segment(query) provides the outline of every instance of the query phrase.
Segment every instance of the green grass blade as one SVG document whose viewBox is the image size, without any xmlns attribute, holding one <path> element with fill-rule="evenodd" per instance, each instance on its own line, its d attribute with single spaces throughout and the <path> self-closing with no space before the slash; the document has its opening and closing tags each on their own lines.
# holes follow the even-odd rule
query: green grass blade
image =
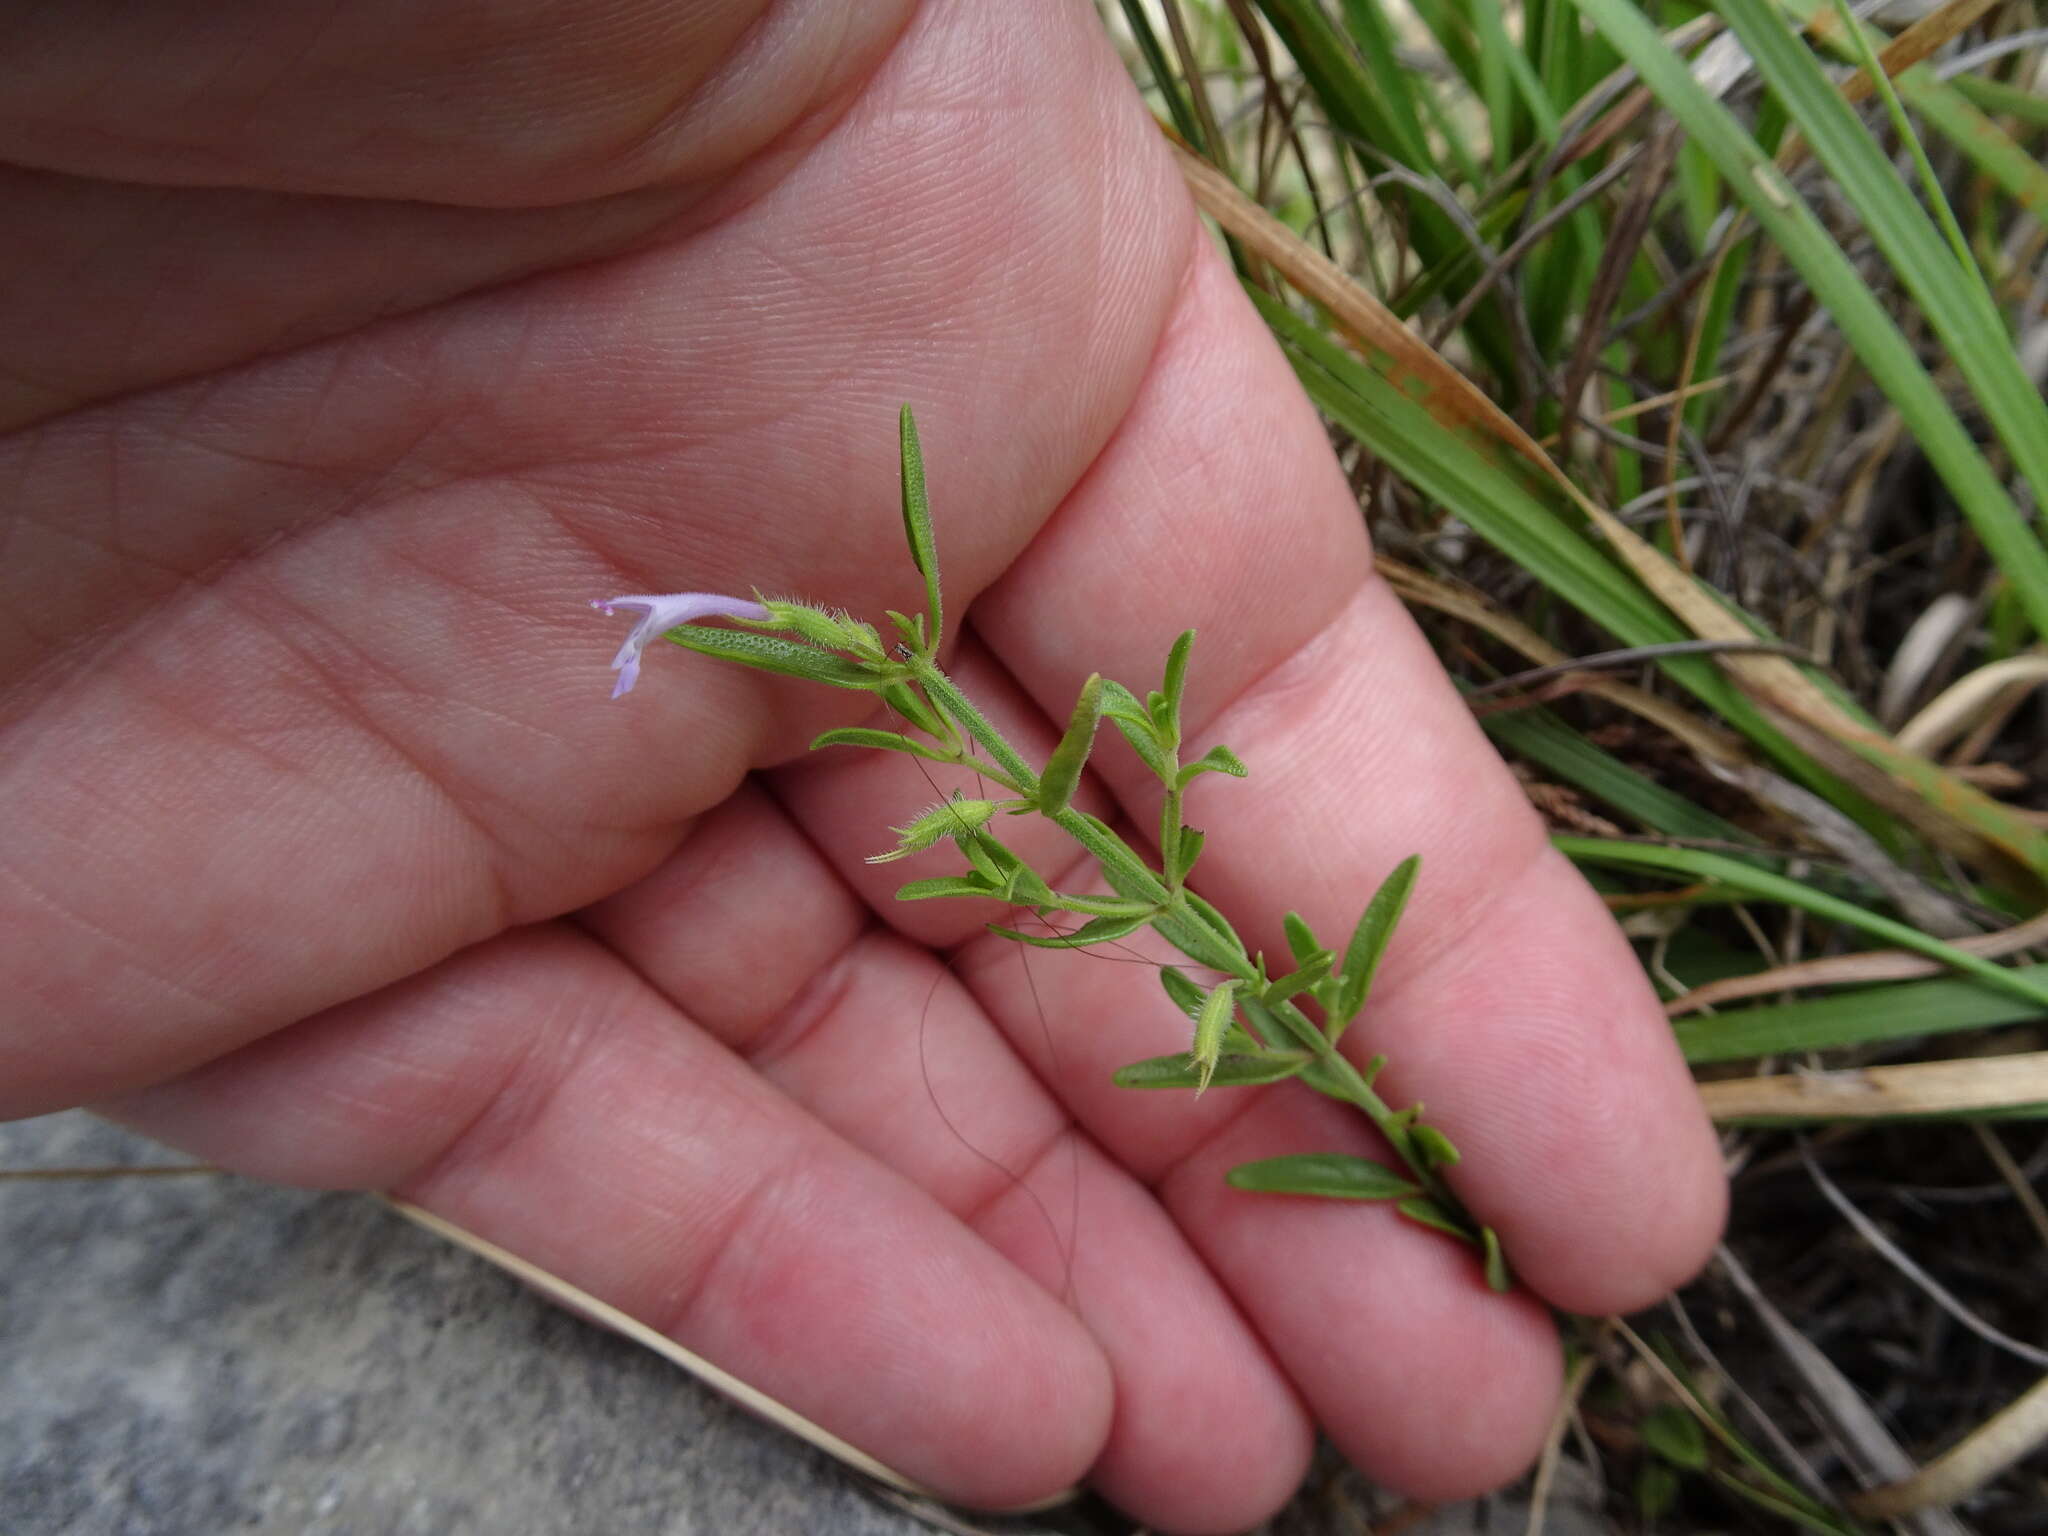
<svg viewBox="0 0 2048 1536">
<path fill-rule="evenodd" d="M 1931 215 L 1916 203 L 1889 159 L 1801 41 L 1766 0 L 1719 0 L 1718 7 L 1815 152 L 1839 185 L 1945 345 L 2041 506 L 2048 506 L 2048 405 L 2028 378 L 1974 261 L 1960 262 L 1936 225 L 1946 201 Z M 2041 578 L 2048 581 L 2048 558 L 2037 538 L 2030 540 Z"/>
<path fill-rule="evenodd" d="M 1742 829 L 1658 784 L 1595 745 L 1546 708 L 1529 708 L 1490 714 L 1480 722 L 1493 739 L 1652 832 L 1680 838 L 1738 842 L 1751 840 Z"/>
<path fill-rule="evenodd" d="M 1552 842 L 1571 858 L 1612 867 L 1651 870 L 1727 885 L 1752 897 L 1779 902 L 1828 920 L 1843 923 L 1890 944 L 1915 951 L 2048 1008 L 2048 983 L 2024 972 L 2004 967 L 1934 938 L 1906 924 L 1881 915 L 1803 883 L 1732 858 L 1699 850 L 1560 836 Z"/>
<path fill-rule="evenodd" d="M 1255 291 L 1250 295 L 1293 361 L 1298 375 L 1320 407 L 1425 494 L 1455 512 L 1482 537 L 1626 645 L 1649 645 L 1692 638 L 1678 620 L 1630 574 L 1601 554 L 1520 479 L 1499 465 L 1500 445 L 1491 439 L 1454 433 L 1417 400 L 1280 304 Z M 1795 778 L 1867 825 L 1884 826 L 1884 820 L 1871 806 L 1791 744 L 1711 661 L 1697 656 L 1670 656 L 1658 663 L 1665 673 L 1717 711 Z"/>
<path fill-rule="evenodd" d="M 1820 1050 L 2028 1022 L 2048 1013 L 2041 1003 L 1965 978 L 1943 978 L 1848 990 L 1822 999 L 1754 1007 L 1674 1021 L 1674 1033 L 1688 1062 L 1702 1064 L 1781 1053 Z M 2048 989 L 2048 964 L 2013 969 L 2009 974 Z"/>
<path fill-rule="evenodd" d="M 1724 109 L 1707 95 L 1630 0 L 1574 0 L 1578 6 L 1637 69 L 1644 82 L 1715 163 L 1725 179 L 1796 267 L 1895 406 L 2001 569 L 2019 590 L 2031 623 L 2048 634 L 2048 555 L 1896 326 L 1812 212 L 1798 200 L 1769 158 Z M 1818 78 L 1810 56 L 1772 20 L 1776 43 L 1796 49 Z M 1816 109 L 1812 127 L 1831 139 L 1829 115 Z M 1728 14 L 1748 16 L 1753 0 L 1728 0 Z M 1866 149 L 1872 147 L 1850 113 L 1849 128 Z M 1903 195 L 1888 165 L 1884 173 L 1894 194 Z M 1933 237 L 1924 217 L 1912 210 L 1922 234 Z M 1771 40 L 1760 35 L 1761 51 L 1772 52 Z M 1951 286 L 1958 281 L 1944 251 Z M 2001 341 L 2010 366 L 2010 341 Z M 2048 455 L 2048 441 L 2036 447 Z"/>
<path fill-rule="evenodd" d="M 1259 7 L 1299 65 L 1318 106 L 1335 128 L 1362 146 L 1423 175 L 1436 177 L 1439 170 L 1408 94 L 1415 83 L 1395 66 L 1391 48 L 1376 71 L 1369 68 L 1347 36 L 1333 23 L 1317 0 L 1259 0 Z M 1471 257 L 1466 237 L 1440 208 L 1424 197 L 1407 199 L 1410 237 L 1426 272 Z M 1480 305 L 1466 321 L 1465 332 L 1496 378 L 1515 378 L 1514 349 L 1498 301 Z M 1395 107 L 1382 100 L 1382 80 L 1393 80 Z M 1369 174 L 1381 168 L 1364 157 Z"/>
</svg>

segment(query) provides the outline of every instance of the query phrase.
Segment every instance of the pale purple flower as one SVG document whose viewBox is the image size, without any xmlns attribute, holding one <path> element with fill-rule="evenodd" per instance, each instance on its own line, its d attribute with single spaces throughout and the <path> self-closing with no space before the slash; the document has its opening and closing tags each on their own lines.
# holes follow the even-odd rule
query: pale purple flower
<svg viewBox="0 0 2048 1536">
<path fill-rule="evenodd" d="M 761 622 L 769 618 L 768 610 L 755 601 L 713 593 L 687 592 L 662 595 L 626 595 L 591 602 L 594 608 L 609 615 L 622 608 L 644 610 L 644 615 L 628 636 L 611 664 L 618 677 L 611 696 L 615 699 L 630 691 L 637 681 L 642 653 L 646 645 L 676 626 L 710 617 L 723 617 Z"/>
</svg>

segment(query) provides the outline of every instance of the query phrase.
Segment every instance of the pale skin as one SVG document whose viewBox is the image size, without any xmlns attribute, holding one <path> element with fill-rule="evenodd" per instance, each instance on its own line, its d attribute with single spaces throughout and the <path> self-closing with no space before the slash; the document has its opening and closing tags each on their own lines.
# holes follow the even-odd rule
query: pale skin
<svg viewBox="0 0 2048 1536">
<path fill-rule="evenodd" d="M 1385 587 L 1317 421 L 1198 225 L 1142 107 L 1082 4 L 382 4 L 322 12 L 263 6 L 47 7 L 13 19 L 0 77 L 10 217 L 0 622 L 1 1115 L 86 1105 L 259 1178 L 394 1190 L 647 1320 L 913 1477 L 969 1502 L 1011 1504 L 1085 1478 L 1162 1530 L 1238 1529 L 1285 1501 L 1319 1425 L 1372 1476 L 1431 1499 L 1476 1493 L 1521 1471 L 1547 1428 L 1562 1374 L 1547 1304 L 1594 1315 L 1650 1303 L 1703 1262 L 1725 1210 L 1714 1144 L 1639 969 L 1599 903 L 1560 857 Z M 1419 850 L 1424 874 L 1353 1045 L 1463 1148 L 1458 1191 L 1502 1235 L 1526 1289 L 1492 1296 L 1467 1252 L 1380 1209 L 1231 1192 L 1223 1170 L 1280 1151 L 1374 1149 L 1344 1110 L 1295 1088 L 1136 1096 L 1108 1084 L 1116 1064 L 1184 1046 L 1186 1027 L 1143 967 L 1036 956 L 1031 991 L 982 910 L 891 903 L 896 883 L 952 867 L 943 853 L 866 866 L 933 791 L 908 761 L 801 748 L 868 702 L 656 646 L 632 695 L 607 698 L 622 623 L 592 614 L 590 597 L 682 589 L 795 594 L 871 617 L 919 602 L 894 505 L 898 402 L 917 409 L 958 642 L 950 666 L 1018 744 L 1042 755 L 1090 669 L 1149 688 L 1174 633 L 1196 626 L 1189 739 L 1233 745 L 1254 777 L 1190 792 L 1210 843 L 1196 883 L 1268 949 L 1290 905 L 1338 944 L 1380 877 Z M 1088 808 L 1144 829 L 1156 814 L 1141 767 L 1106 740 Z M 1061 877 L 1075 858 L 1044 828 L 1016 845 Z"/>
</svg>

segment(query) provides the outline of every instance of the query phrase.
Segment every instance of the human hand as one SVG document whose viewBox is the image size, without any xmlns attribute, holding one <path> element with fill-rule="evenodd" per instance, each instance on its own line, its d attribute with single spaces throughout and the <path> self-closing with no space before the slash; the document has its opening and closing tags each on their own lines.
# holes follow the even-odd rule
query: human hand
<svg viewBox="0 0 2048 1536">
<path fill-rule="evenodd" d="M 361 6 L 327 19 L 256 5 L 107 21 L 67 6 L 22 24 L 6 62 L 16 277 L 5 286 L 9 500 L 0 974 L 21 1003 L 0 1047 L 0 1114 L 85 1103 L 257 1177 L 396 1191 L 644 1318 L 908 1474 L 969 1502 L 1019 1502 L 1081 1476 L 1163 1529 L 1232 1529 L 1258 1520 L 1299 1480 L 1313 1420 L 1375 1477 L 1431 1498 L 1479 1491 L 1532 1456 L 1559 1388 L 1557 1343 L 1540 1301 L 1596 1314 L 1648 1302 L 1700 1262 L 1723 1210 L 1712 1139 L 1627 946 L 1543 833 L 1370 563 L 1355 507 L 1306 403 L 1203 235 L 1116 61 L 1084 7 L 590 4 L 577 8 Z M 1464 1149 L 1459 1192 L 1502 1236 L 1530 1295 L 1490 1295 L 1468 1255 L 1382 1210 L 1235 1193 L 1222 1170 L 1276 1152 L 1370 1146 L 1336 1108 L 1291 1090 L 1139 1098 L 1109 1085 L 1111 1067 L 1185 1044 L 1185 1027 L 1144 968 L 999 948 L 965 914 L 890 901 L 901 871 L 862 862 L 931 790 L 910 763 L 798 751 L 863 703 L 665 653 L 627 703 L 605 698 L 618 635 L 586 598 L 680 587 L 797 593 L 869 616 L 917 601 L 897 535 L 891 425 L 899 399 L 918 408 L 954 612 L 976 595 L 953 670 L 1042 753 L 1089 669 L 1144 685 L 1181 627 L 1201 630 L 1187 717 L 1251 762 L 1252 784 L 1199 790 L 1204 892 L 1270 949 L 1285 907 L 1340 935 L 1387 868 L 1418 849 L 1426 871 L 1353 1042 Z M 1150 824 L 1142 772 L 1105 749 L 1093 809 Z"/>
</svg>

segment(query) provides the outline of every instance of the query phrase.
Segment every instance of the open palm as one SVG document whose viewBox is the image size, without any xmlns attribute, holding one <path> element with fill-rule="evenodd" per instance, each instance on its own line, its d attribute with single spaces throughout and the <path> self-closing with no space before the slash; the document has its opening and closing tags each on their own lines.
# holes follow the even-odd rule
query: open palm
<svg viewBox="0 0 2048 1536">
<path fill-rule="evenodd" d="M 1286 1498 L 1317 1422 L 1370 1473 L 1426 1497 L 1475 1492 L 1518 1472 L 1543 1434 L 1560 1378 L 1547 1303 L 1593 1313 L 1647 1303 L 1698 1264 L 1723 1210 L 1712 1142 L 1628 949 L 1542 831 L 1371 565 L 1356 509 L 1309 408 L 1197 224 L 1142 109 L 1084 5 L 651 3 L 424 7 L 392 0 L 323 15 L 260 5 L 38 10 L 3 63 L 14 246 L 0 323 L 11 337 L 0 641 L 0 982 L 15 1003 L 0 1043 L 0 1114 L 87 1104 L 258 1177 L 397 1190 L 645 1319 L 909 1474 L 971 1502 L 1020 1502 L 1082 1477 L 1166 1529 L 1235 1529 Z M 1186 1026 L 1144 967 L 1015 952 L 961 911 L 889 900 L 911 867 L 862 863 L 932 791 L 911 762 L 800 748 L 867 703 L 660 648 L 629 700 L 606 698 L 622 624 L 591 615 L 588 598 L 681 588 L 799 595 L 869 616 L 918 601 L 895 513 L 893 420 L 900 400 L 920 416 L 963 682 L 1041 754 L 1090 669 L 1148 688 L 1175 632 L 1199 628 L 1188 721 L 1250 762 L 1251 784 L 1201 781 L 1202 890 L 1268 949 L 1286 907 L 1340 936 L 1391 865 L 1419 850 L 1425 871 L 1355 1042 L 1464 1149 L 1457 1185 L 1534 1294 L 1491 1296 L 1468 1254 L 1380 1209 L 1233 1193 L 1222 1170 L 1277 1151 L 1372 1148 L 1360 1128 L 1302 1089 L 1135 1097 L 1108 1084 L 1116 1064 L 1185 1046 Z M 1091 808 L 1143 828 L 1156 815 L 1141 767 L 1104 744 Z M 1079 861 L 1051 835 L 1027 850 L 1050 872 Z"/>
</svg>

